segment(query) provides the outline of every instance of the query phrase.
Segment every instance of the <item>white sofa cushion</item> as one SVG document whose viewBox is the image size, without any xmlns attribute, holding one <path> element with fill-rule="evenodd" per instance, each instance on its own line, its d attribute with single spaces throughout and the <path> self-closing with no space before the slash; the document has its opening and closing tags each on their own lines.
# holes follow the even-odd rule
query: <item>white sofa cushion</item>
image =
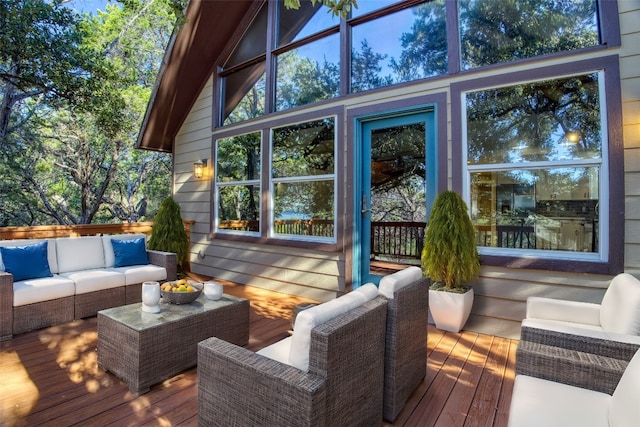
<svg viewBox="0 0 640 427">
<path fill-rule="evenodd" d="M 377 297 L 378 291 L 374 284 L 366 284 L 355 290 L 335 299 L 304 310 L 299 313 L 296 318 L 291 343 L 289 357 L 289 364 L 308 373 L 310 344 L 311 338 L 311 330 L 315 327 L 325 322 L 349 311 Z"/>
<path fill-rule="evenodd" d="M 379 293 L 389 299 L 393 299 L 395 292 L 400 289 L 422 278 L 422 270 L 418 267 L 412 266 L 383 277 L 381 278 L 379 285 Z"/>
<path fill-rule="evenodd" d="M 115 263 L 115 257 L 113 247 L 111 240 L 134 240 L 141 237 L 146 239 L 146 235 L 142 234 L 122 234 L 120 235 L 103 235 L 102 238 L 103 247 L 105 259 L 105 267 L 110 268 L 114 267 Z"/>
<path fill-rule="evenodd" d="M 284 364 L 290 365 L 289 358 L 292 340 L 292 336 L 285 338 L 258 351 L 256 353 L 277 361 Z"/>
<path fill-rule="evenodd" d="M 637 351 L 629 363 L 614 392 L 611 401 L 609 412 L 609 425 L 615 427 L 637 427 L 640 423 L 640 405 L 638 405 L 638 398 L 640 395 L 640 351 Z"/>
<path fill-rule="evenodd" d="M 125 277 L 125 285 L 139 284 L 148 281 L 159 281 L 167 279 L 167 273 L 166 268 L 151 264 L 145 265 L 138 265 L 122 267 L 115 267 L 108 270 L 113 271 L 123 274 Z"/>
<path fill-rule="evenodd" d="M 526 319 L 541 319 L 566 322 L 577 324 L 582 324 L 600 328 L 600 305 L 591 303 L 571 301 L 540 297 L 528 297 L 526 305 Z"/>
<path fill-rule="evenodd" d="M 57 299 L 65 297 L 73 296 L 75 292 L 75 285 L 73 281 L 58 275 L 54 275 L 51 277 L 34 279 L 30 279 L 13 283 L 14 296 L 13 301 L 13 306 L 19 306 Z"/>
<path fill-rule="evenodd" d="M 57 253 L 59 272 L 63 273 L 94 269 L 105 268 L 105 259 L 102 241 L 102 237 L 98 236 L 82 236 L 84 237 L 57 238 Z"/>
<path fill-rule="evenodd" d="M 600 312 L 600 324 L 605 331 L 625 334 L 640 335 L 640 281 L 633 276 L 627 273 L 622 273 L 615 276 L 612 280 L 602 300 Z"/>
<path fill-rule="evenodd" d="M 53 275 L 59 272 L 58 267 L 57 255 L 56 250 L 56 239 L 18 239 L 16 240 L 0 240 L 0 246 L 5 247 L 23 246 L 30 245 L 41 242 L 46 240 L 48 242 L 47 255 L 50 270 Z M 5 271 L 5 267 L 3 263 L 1 253 L 0 255 L 0 271 Z"/>
<path fill-rule="evenodd" d="M 118 287 L 125 286 L 125 275 L 119 272 L 105 269 L 94 269 L 90 270 L 86 270 L 62 273 L 60 275 L 75 282 L 75 293 L 80 294 Z"/>
<path fill-rule="evenodd" d="M 608 418 L 611 396 L 607 394 L 532 377 L 517 374 L 514 383 L 508 423 L 508 427 L 565 427 L 569 426 L 592 427 L 604 427 L 609 426 Z"/>
</svg>

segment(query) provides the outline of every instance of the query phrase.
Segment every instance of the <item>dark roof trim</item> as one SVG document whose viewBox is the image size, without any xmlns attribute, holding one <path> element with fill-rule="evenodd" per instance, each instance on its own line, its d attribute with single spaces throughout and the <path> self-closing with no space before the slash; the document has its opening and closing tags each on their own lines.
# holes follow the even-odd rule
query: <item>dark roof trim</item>
<svg viewBox="0 0 640 427">
<path fill-rule="evenodd" d="M 239 24 L 254 2 L 246 0 L 191 0 L 186 11 L 186 23 L 172 35 L 147 108 L 135 148 L 172 153 L 174 139 L 201 91 L 209 78 L 217 60 L 236 31 Z"/>
</svg>

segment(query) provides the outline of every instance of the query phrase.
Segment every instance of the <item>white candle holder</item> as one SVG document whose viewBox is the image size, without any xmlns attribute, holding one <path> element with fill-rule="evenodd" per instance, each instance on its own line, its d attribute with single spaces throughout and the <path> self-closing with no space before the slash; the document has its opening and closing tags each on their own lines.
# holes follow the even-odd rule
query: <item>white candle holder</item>
<svg viewBox="0 0 640 427">
<path fill-rule="evenodd" d="M 212 281 L 204 283 L 204 293 L 206 298 L 210 300 L 219 300 L 223 293 L 223 288 L 222 284 Z"/>
<path fill-rule="evenodd" d="M 160 313 L 160 308 L 158 304 L 160 300 L 160 286 L 158 282 L 144 282 L 142 285 L 142 311 L 150 313 Z"/>
</svg>

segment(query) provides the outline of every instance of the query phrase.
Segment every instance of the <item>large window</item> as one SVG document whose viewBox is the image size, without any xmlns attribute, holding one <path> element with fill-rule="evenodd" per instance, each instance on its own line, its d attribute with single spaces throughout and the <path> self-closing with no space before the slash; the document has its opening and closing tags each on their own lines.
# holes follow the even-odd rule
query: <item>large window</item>
<svg viewBox="0 0 640 427">
<path fill-rule="evenodd" d="M 524 0 L 499 2 L 483 0 L 458 0 L 461 61 L 462 69 L 470 69 L 488 65 L 510 62 L 518 59 L 529 58 L 552 53 L 569 51 L 599 45 L 598 18 L 596 0 Z"/>
<path fill-rule="evenodd" d="M 335 117 L 322 119 L 272 129 L 272 153 L 271 157 L 273 210 L 272 235 L 277 236 L 287 235 L 291 237 L 304 236 L 304 240 L 335 241 L 336 190 L 335 151 L 336 144 Z"/>
<path fill-rule="evenodd" d="M 357 24 L 352 26 L 351 69 L 351 92 L 358 92 L 399 83 L 445 74 L 448 69 L 446 11 L 444 0 L 437 0 L 421 4 Z"/>
<path fill-rule="evenodd" d="M 219 119 L 215 124 L 223 126 L 354 93 L 471 70 L 554 54 L 576 51 L 601 45 L 619 46 L 619 32 L 614 24 L 618 18 L 615 2 L 594 0 L 520 0 L 516 1 L 460 0 L 397 1 L 393 0 L 360 1 L 344 24 L 325 7 L 303 0 L 298 10 L 287 9 L 281 1 L 265 2 L 220 69 L 216 89 L 220 95 Z M 273 37 L 267 37 L 269 21 L 275 25 Z"/>
<path fill-rule="evenodd" d="M 259 131 L 249 134 L 221 139 L 216 142 L 215 188 L 217 231 L 240 233 L 258 233 L 260 227 L 261 197 L 260 174 L 260 153 L 261 137 Z"/>
<path fill-rule="evenodd" d="M 600 252 L 601 213 L 606 211 L 606 200 L 601 198 L 603 176 L 607 176 L 602 158 L 606 155 L 604 100 L 602 96 L 604 84 L 602 71 L 585 74 L 470 92 L 465 93 L 466 121 L 466 161 L 471 214 L 477 230 L 478 244 L 490 248 L 514 248 L 520 250 L 542 250 L 561 251 L 574 258 L 589 257 Z"/>
</svg>

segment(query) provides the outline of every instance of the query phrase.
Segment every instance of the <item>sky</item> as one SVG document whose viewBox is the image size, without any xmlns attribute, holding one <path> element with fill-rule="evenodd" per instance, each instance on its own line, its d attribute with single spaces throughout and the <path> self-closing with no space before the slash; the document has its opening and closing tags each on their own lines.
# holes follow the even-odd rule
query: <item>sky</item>
<svg viewBox="0 0 640 427">
<path fill-rule="evenodd" d="M 66 5 L 65 6 L 74 10 L 79 13 L 95 13 L 98 9 L 103 11 L 106 9 L 106 5 L 111 2 L 108 0 L 71 0 L 63 4 Z"/>
</svg>

